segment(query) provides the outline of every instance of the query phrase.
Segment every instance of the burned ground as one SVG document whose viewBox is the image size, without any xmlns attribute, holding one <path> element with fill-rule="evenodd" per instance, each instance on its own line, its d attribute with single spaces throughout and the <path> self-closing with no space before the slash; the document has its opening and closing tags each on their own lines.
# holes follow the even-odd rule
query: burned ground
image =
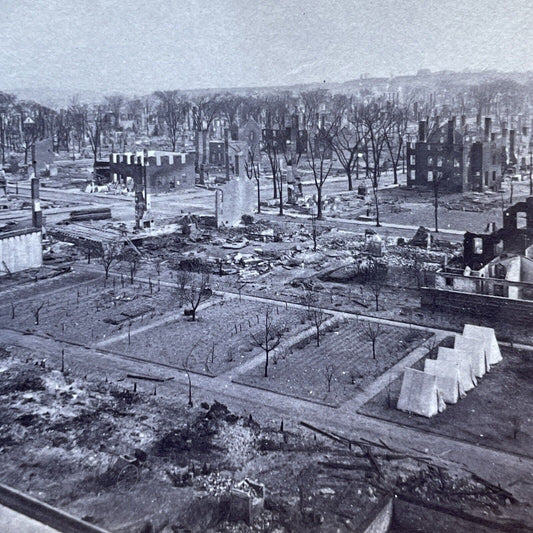
<svg viewBox="0 0 533 533">
<path fill-rule="evenodd" d="M 147 523 L 159 530 L 167 525 L 173 531 L 185 526 L 192 531 L 255 531 L 278 527 L 278 531 L 349 531 L 390 492 L 452 508 L 459 506 L 473 515 L 500 514 L 509 516 L 507 497 L 465 473 L 436 468 L 423 457 L 415 458 L 383 448 L 375 450 L 370 461 L 367 450 L 349 450 L 322 437 L 300 431 L 263 427 L 249 417 L 236 416 L 220 403 L 204 404 L 194 409 L 178 406 L 171 399 L 128 390 L 117 384 L 82 380 L 42 366 L 14 347 L 6 347 L 10 354 L 2 357 L 3 374 L 10 375 L 10 383 L 38 383 L 37 387 L 26 387 L 21 399 L 16 392 L 20 387 L 1 390 L 2 402 L 9 406 L 8 417 L 2 419 L 0 428 L 3 472 L 2 481 L 114 531 L 141 532 Z M 228 522 L 229 489 L 243 477 L 260 480 L 266 487 L 265 510 L 252 526 Z"/>
</svg>

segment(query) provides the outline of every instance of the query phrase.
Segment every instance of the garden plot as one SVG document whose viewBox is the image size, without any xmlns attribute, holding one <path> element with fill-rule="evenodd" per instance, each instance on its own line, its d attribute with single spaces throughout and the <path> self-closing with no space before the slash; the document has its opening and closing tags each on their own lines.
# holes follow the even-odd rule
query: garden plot
<svg viewBox="0 0 533 533">
<path fill-rule="evenodd" d="M 69 341 L 87 345 L 119 334 L 141 323 L 145 325 L 160 318 L 162 314 L 172 311 L 179 313 L 180 308 L 176 292 L 171 288 L 163 287 L 159 290 L 157 284 L 147 285 L 132 285 L 128 282 L 121 283 L 120 279 L 113 278 L 104 282 L 104 276 L 100 275 L 85 282 L 73 283 L 71 279 L 68 285 L 26 300 L 10 302 L 2 307 L 0 317 L 0 326 L 51 336 L 56 339 Z"/>
<path fill-rule="evenodd" d="M 294 346 L 287 355 L 273 358 L 268 377 L 264 378 L 263 367 L 253 368 L 239 377 L 238 382 L 310 400 L 336 405 L 340 404 L 352 398 L 356 393 L 370 384 L 380 375 L 407 355 L 429 336 L 421 331 L 373 324 L 362 321 L 348 320 L 321 335 L 319 348 L 316 344 L 316 337 L 312 337 L 298 346 Z M 376 332 L 374 359 L 371 338 Z"/>
<path fill-rule="evenodd" d="M 206 303 L 207 307 L 199 309 L 197 320 L 192 322 L 188 316 L 179 316 L 176 320 L 143 331 L 137 334 L 132 330 L 130 340 L 126 337 L 106 345 L 105 349 L 169 364 L 212 375 L 217 375 L 237 367 L 260 353 L 261 349 L 254 346 L 252 335 L 256 335 L 262 330 L 266 310 L 269 309 L 274 328 L 281 330 L 285 339 L 311 327 L 311 323 L 306 320 L 306 313 L 295 309 L 263 304 L 246 300 L 240 301 L 236 298 L 227 300 L 210 300 Z"/>
<path fill-rule="evenodd" d="M 478 385 L 455 404 L 448 404 L 445 411 L 429 419 L 420 416 L 407 414 L 396 409 L 402 378 L 398 378 L 363 406 L 359 411 L 363 414 L 387 420 L 427 431 L 510 452 L 525 454 L 531 457 L 533 448 L 533 418 L 529 409 L 533 395 L 533 352 L 502 348 L 503 361 L 492 367 L 490 371 L 478 380 Z M 419 361 L 414 367 L 423 370 L 423 361 Z"/>
</svg>

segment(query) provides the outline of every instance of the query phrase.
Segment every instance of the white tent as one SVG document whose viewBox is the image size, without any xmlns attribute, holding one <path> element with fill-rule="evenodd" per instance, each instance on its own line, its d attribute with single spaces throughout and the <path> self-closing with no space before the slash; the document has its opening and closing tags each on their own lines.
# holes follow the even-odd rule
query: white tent
<svg viewBox="0 0 533 533">
<path fill-rule="evenodd" d="M 425 361 L 424 372 L 433 375 L 437 377 L 437 388 L 446 403 L 457 403 L 458 399 L 464 396 L 465 392 L 461 385 L 458 366 L 456 363 L 450 361 L 426 359 Z"/>
<path fill-rule="evenodd" d="M 463 351 L 470 355 L 472 368 L 476 377 L 481 378 L 490 368 L 486 359 L 483 342 L 482 344 L 477 338 L 467 337 L 456 333 L 455 340 L 455 349 Z"/>
<path fill-rule="evenodd" d="M 464 324 L 463 336 L 475 338 L 483 343 L 484 348 L 487 361 L 489 365 L 493 365 L 503 360 L 496 337 L 494 329 L 486 327 L 472 325 L 470 324 Z"/>
<path fill-rule="evenodd" d="M 462 389 L 466 392 L 477 386 L 477 381 L 472 368 L 472 364 L 470 356 L 465 351 L 449 348 L 439 347 L 438 350 L 437 360 L 448 361 L 455 363 L 457 365 L 459 372 L 459 378 Z"/>
<path fill-rule="evenodd" d="M 437 387 L 437 377 L 430 374 L 409 368 L 407 368 L 404 373 L 400 395 L 398 400 L 397 407 L 400 410 L 424 416 L 429 418 L 444 410 L 446 405 Z"/>
</svg>

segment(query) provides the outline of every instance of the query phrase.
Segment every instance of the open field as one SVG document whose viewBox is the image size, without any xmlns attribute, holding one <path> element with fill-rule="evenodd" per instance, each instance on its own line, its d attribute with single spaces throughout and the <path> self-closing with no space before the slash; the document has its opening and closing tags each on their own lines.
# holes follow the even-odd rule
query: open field
<svg viewBox="0 0 533 533">
<path fill-rule="evenodd" d="M 358 412 L 419 429 L 510 452 L 533 456 L 533 419 L 529 410 L 523 408 L 530 404 L 533 396 L 533 353 L 529 351 L 502 349 L 503 361 L 496 365 L 482 378 L 478 380 L 478 385 L 455 404 L 447 406 L 446 410 L 430 419 L 402 412 L 395 408 L 401 387 L 401 378 L 397 379 L 363 406 Z M 413 368 L 423 369 L 423 361 L 419 361 Z"/>
<path fill-rule="evenodd" d="M 380 375 L 408 354 L 427 337 L 423 332 L 413 330 L 381 326 L 376 341 L 376 359 L 372 355 L 372 347 L 370 339 L 365 336 L 365 329 L 369 324 L 362 321 L 347 320 L 321 336 L 320 347 L 316 346 L 314 336 L 292 348 L 288 354 L 275 358 L 267 378 L 263 374 L 263 366 L 250 369 L 236 380 L 240 382 L 299 397 L 336 405 L 348 400 L 359 390 L 366 387 Z M 328 373 L 332 377 L 328 388 Z"/>
</svg>

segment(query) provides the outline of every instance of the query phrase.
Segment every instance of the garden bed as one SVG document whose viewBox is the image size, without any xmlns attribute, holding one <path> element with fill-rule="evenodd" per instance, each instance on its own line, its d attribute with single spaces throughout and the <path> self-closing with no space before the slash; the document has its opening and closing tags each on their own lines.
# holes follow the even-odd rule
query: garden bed
<svg viewBox="0 0 533 533">
<path fill-rule="evenodd" d="M 347 320 L 334 329 L 322 335 L 319 348 L 315 344 L 315 336 L 311 337 L 304 346 L 293 347 L 287 355 L 273 358 L 268 377 L 264 377 L 264 365 L 253 368 L 239 377 L 237 381 L 244 384 L 256 386 L 308 400 L 312 400 L 334 405 L 338 405 L 348 400 L 408 354 L 429 335 L 420 331 L 381 325 L 376 342 L 376 359 L 373 358 L 371 342 L 366 336 L 364 329 L 368 323 L 361 321 Z M 328 376 L 333 374 L 328 388 Z"/>
</svg>

